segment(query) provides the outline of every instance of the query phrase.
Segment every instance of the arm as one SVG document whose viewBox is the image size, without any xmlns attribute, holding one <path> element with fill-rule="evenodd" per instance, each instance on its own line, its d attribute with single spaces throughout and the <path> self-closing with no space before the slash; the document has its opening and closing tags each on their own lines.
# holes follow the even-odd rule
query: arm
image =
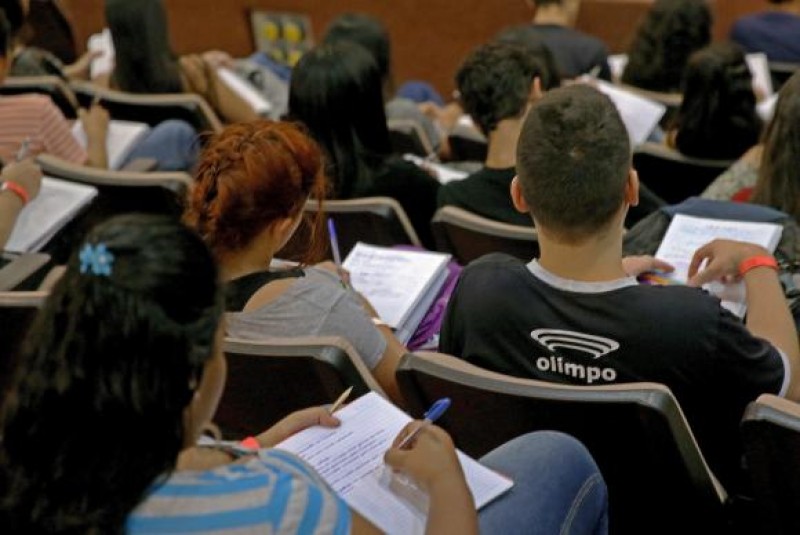
<svg viewBox="0 0 800 535">
<path fill-rule="evenodd" d="M 392 402 L 401 407 L 405 407 L 405 401 L 397 384 L 395 373 L 401 358 L 408 350 L 395 336 L 391 328 L 385 324 L 378 324 L 376 326 L 386 341 L 386 348 L 378 364 L 372 371 L 373 374 L 380 385 L 386 392 Z M 359 294 L 365 309 L 371 318 L 380 319 L 378 313 L 365 297 Z"/>
<path fill-rule="evenodd" d="M 31 201 L 39 194 L 42 176 L 41 168 L 30 160 L 26 160 L 18 163 L 12 163 L 6 166 L 0 175 L 0 181 L 10 181 L 14 182 L 27 192 Z M 4 247 L 12 231 L 17 218 L 23 207 L 23 202 L 19 195 L 11 191 L 0 191 L 0 250 Z"/>
<path fill-rule="evenodd" d="M 743 278 L 746 287 L 748 311 L 746 324 L 748 329 L 753 335 L 768 341 L 785 355 L 789 362 L 791 375 L 787 397 L 795 401 L 800 401 L 800 346 L 794 321 L 787 305 L 777 272 L 770 267 L 759 267 L 747 271 Z M 757 256 L 772 256 L 769 252 L 760 246 L 726 240 L 716 240 L 696 251 L 689 269 L 690 285 L 700 286 L 710 281 L 739 276 L 739 267 L 744 260 Z M 704 261 L 709 262 L 701 272 L 699 268 Z"/>
<path fill-rule="evenodd" d="M 212 55 L 205 58 L 198 55 L 189 55 L 180 58 L 180 68 L 184 89 L 189 92 L 193 92 L 207 99 L 221 116 L 229 123 L 253 121 L 259 117 L 255 110 L 241 97 L 219 78 L 215 66 L 217 59 Z"/>
<path fill-rule="evenodd" d="M 106 143 L 109 121 L 109 115 L 107 111 L 98 104 L 93 104 L 88 111 L 84 109 L 79 110 L 79 118 L 82 124 L 87 137 L 87 150 L 88 156 L 86 164 L 93 168 L 108 169 L 108 163 Z"/>
</svg>

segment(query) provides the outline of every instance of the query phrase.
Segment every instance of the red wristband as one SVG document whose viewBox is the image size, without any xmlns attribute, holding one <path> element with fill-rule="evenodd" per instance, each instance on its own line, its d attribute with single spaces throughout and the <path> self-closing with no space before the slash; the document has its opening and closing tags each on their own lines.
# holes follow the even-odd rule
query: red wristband
<svg viewBox="0 0 800 535">
<path fill-rule="evenodd" d="M 741 262 L 738 269 L 740 276 L 743 276 L 752 269 L 760 267 L 768 267 L 776 271 L 780 270 L 778 264 L 775 258 L 771 256 L 761 255 L 763 256 L 754 256 L 746 259 Z"/>
<path fill-rule="evenodd" d="M 0 191 L 10 191 L 18 196 L 22 202 L 23 206 L 28 204 L 30 201 L 30 196 L 28 192 L 19 184 L 15 182 L 6 180 L 7 181 L 0 182 Z"/>
<path fill-rule="evenodd" d="M 255 437 L 249 436 L 244 439 L 240 442 L 240 446 L 247 449 L 256 450 L 260 449 L 260 445 Z"/>
</svg>

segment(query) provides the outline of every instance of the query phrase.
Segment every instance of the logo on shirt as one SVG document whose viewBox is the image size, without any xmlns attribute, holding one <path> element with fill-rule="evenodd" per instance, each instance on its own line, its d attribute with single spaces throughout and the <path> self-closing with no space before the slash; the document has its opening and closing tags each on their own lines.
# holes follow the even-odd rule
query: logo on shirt
<svg viewBox="0 0 800 535">
<path fill-rule="evenodd" d="M 619 349 L 620 343 L 608 338 L 571 331 L 556 329 L 536 329 L 531 334 L 532 338 L 547 348 L 552 352 L 556 352 L 560 348 L 573 350 L 590 354 L 595 359 L 599 358 Z"/>
</svg>

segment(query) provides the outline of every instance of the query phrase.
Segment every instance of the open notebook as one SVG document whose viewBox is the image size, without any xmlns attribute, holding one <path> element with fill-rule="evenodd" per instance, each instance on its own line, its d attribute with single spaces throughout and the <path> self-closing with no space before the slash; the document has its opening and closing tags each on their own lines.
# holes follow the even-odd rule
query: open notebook
<svg viewBox="0 0 800 535">
<path fill-rule="evenodd" d="M 688 279 L 688 270 L 695 251 L 715 239 L 726 239 L 758 244 L 773 253 L 780 240 L 782 233 L 782 226 L 777 224 L 744 222 L 695 217 L 678 214 L 673 219 L 656 253 L 656 257 L 675 266 L 675 271 L 667 277 L 681 283 L 686 283 Z M 717 282 L 705 286 L 708 291 L 722 299 L 722 305 L 739 317 L 744 317 L 746 310 L 746 296 L 743 282 L 725 285 Z"/>
<path fill-rule="evenodd" d="M 449 274 L 447 267 L 451 255 L 439 253 L 406 250 L 375 246 L 359 242 L 351 251 L 343 263 L 343 267 L 349 271 L 352 286 L 369 300 L 383 321 L 395 330 L 395 336 L 405 344 L 411 337 L 438 295 Z"/>
<path fill-rule="evenodd" d="M 151 129 L 148 124 L 138 122 L 115 120 L 109 121 L 106 143 L 108 165 L 111 170 L 119 170 L 133 149 Z M 86 134 L 80 121 L 75 121 L 72 128 L 72 134 L 78 142 L 85 150 L 88 146 L 88 142 Z"/>
<path fill-rule="evenodd" d="M 427 515 L 417 506 L 393 490 L 386 472 L 383 456 L 399 433 L 412 419 L 376 393 L 370 392 L 335 413 L 342 423 L 338 428 L 313 427 L 305 430 L 278 444 L 276 448 L 294 453 L 311 465 L 348 505 L 387 534 L 423 534 Z M 514 484 L 511 480 L 483 466 L 459 451 L 459 458 L 478 510 L 511 488 Z"/>
<path fill-rule="evenodd" d="M 43 247 L 86 206 L 97 196 L 98 191 L 95 187 L 46 177 L 42 181 L 40 192 L 22 211 L 19 216 L 5 248 L 9 251 L 16 252 L 37 252 Z"/>
</svg>

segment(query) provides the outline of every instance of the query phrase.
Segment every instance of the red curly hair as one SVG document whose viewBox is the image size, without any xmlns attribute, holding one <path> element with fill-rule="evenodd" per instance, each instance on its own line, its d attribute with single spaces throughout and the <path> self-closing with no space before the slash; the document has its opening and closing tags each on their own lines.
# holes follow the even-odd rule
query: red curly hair
<svg viewBox="0 0 800 535">
<path fill-rule="evenodd" d="M 197 231 L 218 258 L 245 248 L 274 221 L 298 215 L 309 196 L 321 202 L 326 196 L 327 186 L 321 149 L 302 127 L 294 123 L 259 120 L 230 126 L 211 138 L 201 155 L 195 182 L 184 218 L 185 222 Z M 308 240 L 303 256 L 305 260 L 312 261 L 320 258 L 322 244 L 317 238 L 324 227 L 322 209 L 313 216 L 308 229 L 303 229 Z"/>
</svg>

